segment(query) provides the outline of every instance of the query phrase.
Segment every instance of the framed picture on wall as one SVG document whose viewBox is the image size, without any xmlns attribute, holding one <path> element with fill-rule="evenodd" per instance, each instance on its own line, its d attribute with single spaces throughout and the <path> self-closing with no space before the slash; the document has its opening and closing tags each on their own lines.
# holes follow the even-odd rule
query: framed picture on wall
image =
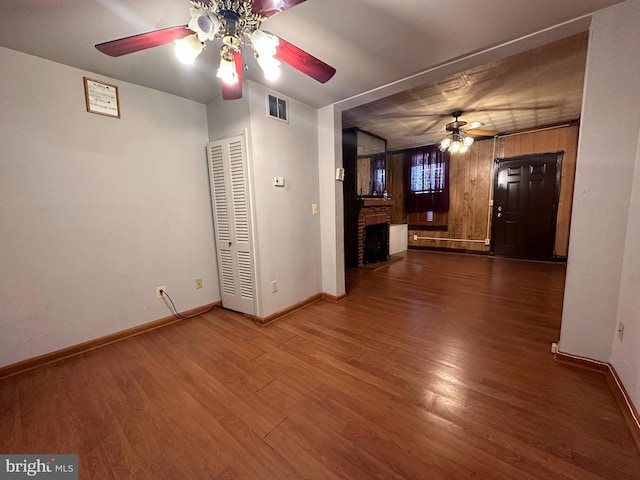
<svg viewBox="0 0 640 480">
<path fill-rule="evenodd" d="M 117 118 L 121 118 L 118 91 L 118 87 L 104 82 L 88 78 L 83 76 L 84 80 L 86 107 L 88 112 Z"/>
</svg>

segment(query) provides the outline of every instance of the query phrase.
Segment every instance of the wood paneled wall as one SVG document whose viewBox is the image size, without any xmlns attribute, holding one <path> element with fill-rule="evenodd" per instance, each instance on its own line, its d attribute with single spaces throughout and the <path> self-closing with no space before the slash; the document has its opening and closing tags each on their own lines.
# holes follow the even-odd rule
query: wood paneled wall
<svg viewBox="0 0 640 480">
<path fill-rule="evenodd" d="M 529 133 L 525 133 L 486 140 L 476 141 L 466 153 L 452 155 L 450 175 L 450 209 L 448 215 L 447 231 L 439 231 L 409 230 L 408 246 L 456 249 L 483 252 L 489 252 L 489 246 L 484 245 L 484 240 L 491 237 L 490 205 L 493 195 L 494 159 L 512 157 L 529 154 L 564 151 L 554 254 L 558 257 L 566 257 L 568 249 L 569 233 L 577 148 L 578 126 L 574 125 Z M 392 217 L 392 223 L 409 223 L 408 216 L 404 210 L 404 192 L 402 174 L 402 153 L 397 153 L 389 156 L 387 173 L 390 191 L 395 201 Z M 444 240 L 413 240 L 413 234 L 423 237 L 441 238 Z M 478 240 L 482 242 L 469 242 L 464 240 Z"/>
</svg>

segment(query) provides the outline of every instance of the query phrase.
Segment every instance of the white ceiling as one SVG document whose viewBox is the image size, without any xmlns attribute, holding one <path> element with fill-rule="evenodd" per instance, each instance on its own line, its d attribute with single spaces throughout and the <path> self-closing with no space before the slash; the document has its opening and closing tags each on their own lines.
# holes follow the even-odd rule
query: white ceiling
<svg viewBox="0 0 640 480">
<path fill-rule="evenodd" d="M 584 30 L 588 25 L 590 13 L 614 4 L 620 0 L 436 0 L 309 0 L 264 21 L 263 27 L 338 69 L 335 77 L 323 85 L 286 66 L 279 80 L 269 87 L 314 107 L 320 107 L 336 103 L 341 109 L 348 109 L 407 89 L 437 82 L 450 75 L 486 64 Z M 112 78 L 153 88 L 204 103 L 220 96 L 220 84 L 215 75 L 218 60 L 217 45 L 212 44 L 191 68 L 177 62 L 169 45 L 117 58 L 108 57 L 95 49 L 94 44 L 161 28 L 185 24 L 189 19 L 187 0 L 12 0 L 0 2 L 0 45 Z M 247 78 L 266 85 L 253 58 L 248 58 Z"/>
</svg>

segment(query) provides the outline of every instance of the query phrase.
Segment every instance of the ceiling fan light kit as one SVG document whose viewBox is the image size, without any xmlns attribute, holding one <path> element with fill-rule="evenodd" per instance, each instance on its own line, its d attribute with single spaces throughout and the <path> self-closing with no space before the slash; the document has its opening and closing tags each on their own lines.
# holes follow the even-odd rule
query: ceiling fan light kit
<svg viewBox="0 0 640 480">
<path fill-rule="evenodd" d="M 474 141 L 473 138 L 462 133 L 453 133 L 444 139 L 440 144 L 439 150 L 444 152 L 448 150 L 451 153 L 465 153 Z"/>
<path fill-rule="evenodd" d="M 251 44 L 254 50 L 254 54 L 258 63 L 262 70 L 267 80 L 276 80 L 280 75 L 280 62 L 275 57 L 280 42 L 276 36 L 260 30 L 255 30 L 251 35 Z"/>
<path fill-rule="evenodd" d="M 206 41 L 213 41 L 220 28 L 220 22 L 216 16 L 211 15 L 201 8 L 196 5 L 188 10 L 191 16 L 191 18 L 187 26 L 190 29 L 196 33 L 200 42 L 204 43 Z"/>
<path fill-rule="evenodd" d="M 246 45 L 251 47 L 260 67 L 268 80 L 278 79 L 280 62 L 274 58 L 279 43 L 278 38 L 259 29 L 261 24 L 267 17 L 253 12 L 250 1 L 240 1 L 220 0 L 207 3 L 195 1 L 190 2 L 194 6 L 188 10 L 192 18 L 186 26 L 196 33 L 183 39 L 175 41 L 176 47 L 175 53 L 181 61 L 191 64 L 204 48 L 204 42 L 214 40 L 217 36 L 222 39 L 223 44 L 220 50 L 220 61 L 217 77 L 230 86 L 238 82 L 233 52 L 241 53 L 242 46 Z M 182 44 L 188 42 L 188 47 Z"/>
<path fill-rule="evenodd" d="M 238 83 L 237 67 L 235 63 L 235 59 L 233 54 L 230 50 L 228 46 L 224 45 L 221 49 L 221 54 L 219 66 L 216 76 L 222 80 L 225 84 L 232 85 Z"/>
<path fill-rule="evenodd" d="M 242 51 L 243 46 L 250 47 L 267 80 L 277 79 L 280 75 L 281 60 L 323 84 L 335 75 L 335 69 L 304 51 L 281 39 L 275 35 L 260 29 L 261 23 L 270 17 L 306 0 L 286 0 L 275 2 L 264 0 L 212 0 L 200 1 L 192 0 L 189 12 L 191 18 L 186 26 L 167 28 L 99 44 L 95 47 L 101 52 L 111 56 L 119 56 L 166 44 L 173 40 L 176 55 L 181 62 L 192 65 L 206 46 L 206 42 L 221 39 L 220 62 L 216 76 L 223 81 L 222 95 L 224 99 L 242 98 L 241 78 L 243 66 Z"/>
<path fill-rule="evenodd" d="M 178 60 L 187 65 L 193 65 L 197 57 L 204 48 L 204 44 L 200 42 L 196 34 L 190 35 L 183 38 L 174 40 L 174 51 Z"/>
<path fill-rule="evenodd" d="M 463 129 L 476 128 L 483 125 L 481 122 L 473 122 L 469 124 L 465 121 L 459 121 L 458 118 L 462 115 L 463 111 L 456 111 L 451 114 L 455 120 L 447 124 L 445 128 L 448 133 L 446 137 L 441 142 L 439 148 L 442 152 L 448 151 L 451 153 L 465 153 L 474 141 L 473 137 L 466 134 Z"/>
</svg>

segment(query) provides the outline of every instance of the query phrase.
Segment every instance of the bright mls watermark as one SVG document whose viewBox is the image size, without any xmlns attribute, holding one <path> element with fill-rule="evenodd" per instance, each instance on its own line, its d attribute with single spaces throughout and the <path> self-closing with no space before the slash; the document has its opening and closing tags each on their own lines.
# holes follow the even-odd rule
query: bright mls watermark
<svg viewBox="0 0 640 480">
<path fill-rule="evenodd" d="M 36 479 L 57 480 L 78 480 L 78 455 L 35 454 L 24 455 L 16 454 L 8 455 L 4 454 L 0 454 L 0 480 Z"/>
</svg>

